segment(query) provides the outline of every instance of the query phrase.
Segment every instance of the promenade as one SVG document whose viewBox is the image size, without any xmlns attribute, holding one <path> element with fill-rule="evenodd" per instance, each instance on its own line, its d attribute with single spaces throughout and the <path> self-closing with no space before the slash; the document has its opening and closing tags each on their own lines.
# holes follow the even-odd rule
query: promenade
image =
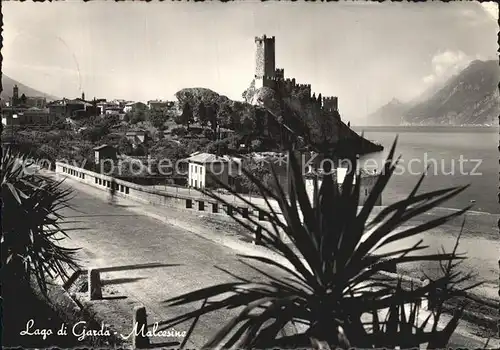
<svg viewBox="0 0 500 350">
<path fill-rule="evenodd" d="M 73 208 L 64 209 L 65 222 L 64 226 L 71 238 L 65 244 L 72 247 L 81 247 L 80 259 L 84 267 L 102 267 L 134 265 L 138 268 L 125 271 L 103 273 L 104 291 L 104 300 L 93 301 L 104 313 L 108 310 L 107 320 L 123 335 L 131 332 L 133 306 L 141 304 L 146 306 L 149 324 L 163 321 L 200 305 L 194 305 L 172 308 L 166 308 L 165 300 L 188 291 L 222 282 L 235 281 L 232 277 L 215 267 L 219 267 L 250 279 L 261 278 L 252 269 L 238 262 L 237 253 L 275 257 L 262 247 L 256 247 L 232 233 L 210 228 L 213 233 L 197 232 L 197 213 L 143 204 L 127 199 L 119 198 L 115 207 L 107 203 L 107 193 L 67 178 L 64 183 L 74 189 Z M 198 348 L 222 325 L 239 310 L 217 312 L 201 318 L 188 346 Z M 485 340 L 475 335 L 475 327 L 463 320 L 450 346 L 474 348 L 483 346 Z M 166 222 L 183 222 L 182 215 L 192 217 L 192 225 L 188 221 L 182 229 Z M 152 339 L 153 343 L 159 344 L 182 339 Z M 179 325 L 176 331 L 187 331 L 188 325 Z M 500 341 L 489 341 L 492 348 L 500 346 Z M 145 264 L 158 264 L 153 268 L 139 268 Z M 259 266 L 272 273 L 279 273 L 267 267 Z"/>
<path fill-rule="evenodd" d="M 383 248 L 380 252 L 385 252 L 389 250 L 406 248 L 415 244 L 421 239 L 428 248 L 419 253 L 435 254 L 443 247 L 448 253 L 453 250 L 464 219 L 465 223 L 457 252 L 466 254 L 468 258 L 459 268 L 475 274 L 471 282 L 485 282 L 482 286 L 474 290 L 474 294 L 498 301 L 498 260 L 500 252 L 500 242 L 497 224 L 500 216 L 472 210 L 465 215 L 455 218 L 447 223 L 415 237 L 409 238 Z M 429 263 L 424 266 L 415 262 L 400 266 L 400 271 L 414 277 L 420 278 L 427 274 L 435 278 L 440 272 L 439 263 Z M 443 208 L 437 208 L 411 220 L 397 231 L 400 231 L 436 218 L 452 214 L 457 209 Z M 194 189 L 158 185 L 151 187 L 169 195 L 205 199 L 209 199 L 208 196 Z M 233 195 L 219 193 L 221 198 L 236 206 L 248 206 L 245 202 Z M 262 198 L 245 194 L 241 196 L 257 207 L 267 208 L 266 202 Z M 271 207 L 277 212 L 281 212 L 277 202 L 270 200 Z M 378 207 L 373 211 L 373 215 L 377 214 L 383 207 Z"/>
</svg>

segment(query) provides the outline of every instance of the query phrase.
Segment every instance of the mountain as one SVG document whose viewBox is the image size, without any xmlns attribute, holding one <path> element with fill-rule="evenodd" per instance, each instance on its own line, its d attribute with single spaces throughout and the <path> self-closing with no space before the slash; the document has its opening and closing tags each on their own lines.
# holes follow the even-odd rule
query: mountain
<svg viewBox="0 0 500 350">
<path fill-rule="evenodd" d="M 493 123 L 500 113 L 498 84 L 500 79 L 500 68 L 497 61 L 483 61 L 475 60 L 460 73 L 450 79 L 442 88 L 426 101 L 416 104 L 405 113 L 404 119 L 407 124 L 428 125 L 489 125 Z"/>
<path fill-rule="evenodd" d="M 371 122 L 368 124 L 375 126 L 396 125 L 400 125 L 403 120 L 403 116 L 407 111 L 410 107 L 408 103 L 403 103 L 395 98 L 385 105 L 381 107 L 369 116 L 368 119 Z"/>
<path fill-rule="evenodd" d="M 4 74 L 2 74 L 2 91 L 0 97 L 2 100 L 6 100 L 12 96 L 13 90 L 14 85 L 18 84 L 17 85 L 19 89 L 19 93 L 20 97 L 23 93 L 28 97 L 45 97 L 49 100 L 56 100 L 59 98 L 48 94 L 38 91 L 11 78 Z"/>
<path fill-rule="evenodd" d="M 500 80 L 500 68 L 496 60 L 485 61 L 475 60 L 459 73 L 449 79 L 436 90 L 423 95 L 408 103 L 400 103 L 394 100 L 377 110 L 369 116 L 370 125 L 493 125 L 500 113 L 498 84 Z"/>
</svg>

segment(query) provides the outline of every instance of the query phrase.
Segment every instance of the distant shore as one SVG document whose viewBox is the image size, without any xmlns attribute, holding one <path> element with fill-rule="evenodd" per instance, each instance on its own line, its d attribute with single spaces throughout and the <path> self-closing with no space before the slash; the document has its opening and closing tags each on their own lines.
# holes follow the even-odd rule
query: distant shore
<svg viewBox="0 0 500 350">
<path fill-rule="evenodd" d="M 382 132 L 449 132 L 455 133 L 460 132 L 460 133 L 467 132 L 483 132 L 487 133 L 494 132 L 499 132 L 499 125 L 487 126 L 460 126 L 438 125 L 435 126 L 427 125 L 425 126 L 352 126 L 352 129 L 357 132 L 375 132 L 373 131 Z"/>
</svg>

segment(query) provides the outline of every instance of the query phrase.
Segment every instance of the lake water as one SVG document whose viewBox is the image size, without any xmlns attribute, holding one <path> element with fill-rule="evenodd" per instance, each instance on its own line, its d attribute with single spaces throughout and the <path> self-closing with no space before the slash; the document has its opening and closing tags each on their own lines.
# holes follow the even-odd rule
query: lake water
<svg viewBox="0 0 500 350">
<path fill-rule="evenodd" d="M 396 173 L 391 179 L 383 195 L 382 204 L 388 205 L 405 198 L 414 187 L 425 168 L 425 162 L 432 165 L 418 193 L 455 186 L 471 184 L 464 192 L 442 204 L 441 207 L 460 209 L 474 202 L 474 207 L 470 210 L 495 214 L 500 214 L 498 200 L 499 176 L 498 128 L 493 127 L 488 130 L 452 129 L 434 131 L 406 128 L 369 130 L 364 132 L 365 138 L 379 142 L 384 146 L 384 151 L 377 154 L 373 154 L 362 158 L 360 162 L 369 168 L 380 168 L 396 136 L 399 135 L 396 155 L 401 155 L 401 161 Z M 354 129 L 360 133 L 362 128 Z"/>
</svg>

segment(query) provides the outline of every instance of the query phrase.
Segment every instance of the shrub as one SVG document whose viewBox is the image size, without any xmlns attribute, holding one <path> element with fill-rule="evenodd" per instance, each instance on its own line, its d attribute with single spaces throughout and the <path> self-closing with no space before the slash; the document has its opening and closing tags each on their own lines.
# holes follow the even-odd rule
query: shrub
<svg viewBox="0 0 500 350">
<path fill-rule="evenodd" d="M 229 149 L 227 140 L 216 140 L 218 141 L 213 141 L 207 144 L 205 150 L 208 153 L 223 155 L 227 154 Z"/>
<path fill-rule="evenodd" d="M 11 291 L 15 291 L 16 287 L 29 285 L 30 281 L 36 281 L 41 291 L 45 294 L 50 280 L 58 276 L 68 277 L 68 269 L 77 269 L 75 254 L 77 250 L 63 247 L 57 242 L 68 236 L 59 225 L 62 218 L 58 212 L 62 208 L 67 206 L 70 194 L 70 190 L 62 188 L 61 183 L 42 177 L 34 172 L 34 168 L 29 168 L 34 164 L 29 162 L 25 156 L 15 155 L 8 151 L 2 156 L 2 282 L 2 289 L 6 288 Z"/>
<path fill-rule="evenodd" d="M 258 139 L 256 139 L 251 141 L 251 147 L 253 151 L 257 152 L 261 151 L 263 143 L 262 140 Z"/>
<path fill-rule="evenodd" d="M 182 137 L 186 135 L 187 133 L 187 131 L 185 127 L 174 127 L 173 129 L 172 127 L 171 134 L 174 136 L 178 136 Z"/>
<path fill-rule="evenodd" d="M 170 299 L 169 305 L 176 306 L 205 301 L 200 309 L 175 317 L 162 323 L 166 329 L 221 309 L 238 309 L 242 310 L 212 337 L 202 348 L 243 348 L 247 349 L 282 348 L 396 348 L 412 348 L 427 344 L 427 348 L 445 348 L 462 314 L 460 309 L 442 330 L 436 329 L 442 310 L 442 303 L 457 294 L 449 288 L 470 278 L 451 271 L 461 257 L 455 253 L 418 254 L 424 247 L 421 240 L 416 245 L 399 250 L 379 251 L 387 245 L 420 234 L 464 213 L 468 208 L 409 228 L 403 225 L 412 218 L 424 213 L 463 191 L 467 186 L 440 190 L 417 195 L 422 178 L 407 199 L 389 206 L 370 219 L 370 213 L 396 167 L 393 157 L 396 143 L 394 143 L 382 173 L 362 208 L 358 209 L 361 177 L 353 171 L 348 173 L 339 191 L 333 175 L 324 175 L 318 198 L 312 204 L 307 194 L 299 163 L 295 156 L 290 158 L 293 185 L 288 199 L 274 174 L 274 189 L 267 188 L 249 172 L 244 172 L 253 181 L 269 205 L 263 216 L 273 227 L 263 226 L 255 216 L 243 221 L 239 209 L 232 215 L 235 220 L 253 233 L 255 225 L 262 230 L 262 243 L 285 258 L 292 268 L 270 259 L 244 255 L 251 263 L 243 262 L 265 277 L 268 281 L 254 282 L 228 272 L 237 281 L 204 288 Z M 443 264 L 443 276 L 431 281 L 427 286 L 404 290 L 399 283 L 395 286 L 386 279 L 380 278 L 380 273 L 389 267 L 410 262 L 424 262 L 437 261 Z M 420 301 L 428 292 L 444 290 L 434 316 L 434 326 L 429 329 L 418 318 Z M 281 274 L 272 275 L 254 266 L 255 260 L 280 270 Z M 220 182 L 219 183 L 255 211 L 262 210 Z M 296 324 L 304 325 L 304 330 L 288 336 L 285 330 Z M 203 191 L 207 195 L 226 205 L 232 205 L 213 192 Z M 281 219 L 270 204 L 270 200 L 277 201 L 284 219 Z M 291 245 L 283 242 L 280 231 L 291 241 Z M 380 314 L 388 309 L 386 321 L 380 320 Z M 361 316 L 371 315 L 371 320 Z M 411 308 L 405 312 L 405 305 Z M 357 164 L 353 158 L 351 164 Z"/>
</svg>

